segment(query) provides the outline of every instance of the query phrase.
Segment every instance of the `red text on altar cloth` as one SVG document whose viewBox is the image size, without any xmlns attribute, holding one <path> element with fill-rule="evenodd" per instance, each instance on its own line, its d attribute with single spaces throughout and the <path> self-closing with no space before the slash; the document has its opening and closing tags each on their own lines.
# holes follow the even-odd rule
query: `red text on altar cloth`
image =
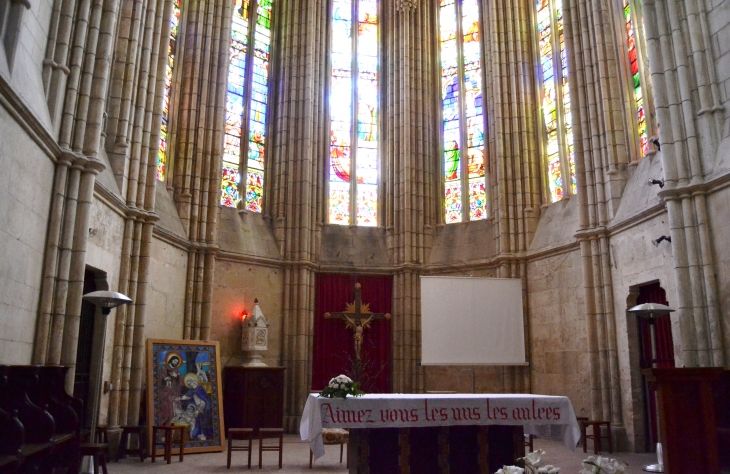
<svg viewBox="0 0 730 474">
<path fill-rule="evenodd" d="M 322 425 L 330 426 L 352 427 L 374 425 L 382 427 L 393 426 L 403 427 L 408 425 L 419 426 L 451 424 L 521 424 L 526 422 L 535 424 L 554 423 L 562 420 L 561 408 L 556 406 L 538 406 L 545 405 L 532 400 L 527 403 L 509 404 L 494 403 L 492 400 L 480 401 L 478 405 L 440 406 L 437 400 L 421 400 L 422 407 L 384 408 L 357 408 L 355 403 L 345 408 L 329 403 L 322 403 Z"/>
</svg>

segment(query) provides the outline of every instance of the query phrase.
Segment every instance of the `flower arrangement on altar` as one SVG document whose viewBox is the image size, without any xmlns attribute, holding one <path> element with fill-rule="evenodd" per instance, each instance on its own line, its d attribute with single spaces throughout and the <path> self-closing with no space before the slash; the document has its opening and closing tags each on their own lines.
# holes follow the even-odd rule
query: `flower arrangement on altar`
<svg viewBox="0 0 730 474">
<path fill-rule="evenodd" d="M 358 384 L 345 375 L 340 375 L 330 380 L 328 386 L 324 388 L 320 394 L 320 396 L 327 398 L 345 398 L 349 395 L 356 396 L 360 396 L 365 393 L 358 388 Z"/>
</svg>

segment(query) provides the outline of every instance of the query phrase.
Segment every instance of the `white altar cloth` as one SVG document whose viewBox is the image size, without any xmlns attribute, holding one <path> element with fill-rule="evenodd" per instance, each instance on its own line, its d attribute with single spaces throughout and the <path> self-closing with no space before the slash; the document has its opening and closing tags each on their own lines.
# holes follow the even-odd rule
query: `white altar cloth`
<svg viewBox="0 0 730 474">
<path fill-rule="evenodd" d="M 575 449 L 580 437 L 580 430 L 571 402 L 567 397 L 524 394 L 367 394 L 359 397 L 335 398 L 324 398 L 310 393 L 303 412 L 300 425 L 300 436 L 303 441 L 309 441 L 315 459 L 324 455 L 322 428 L 384 428 L 425 427 L 463 425 L 524 425 L 524 433 L 562 441 L 565 446 Z"/>
</svg>

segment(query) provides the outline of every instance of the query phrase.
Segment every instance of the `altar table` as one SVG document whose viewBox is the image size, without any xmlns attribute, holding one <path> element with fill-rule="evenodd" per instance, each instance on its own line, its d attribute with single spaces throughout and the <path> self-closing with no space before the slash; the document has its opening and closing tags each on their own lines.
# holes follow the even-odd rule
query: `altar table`
<svg viewBox="0 0 730 474">
<path fill-rule="evenodd" d="M 350 430 L 350 445 L 348 449 L 351 473 L 364 473 L 381 474 L 391 469 L 368 467 L 377 458 L 410 459 L 411 466 L 398 468 L 398 472 L 421 472 L 418 463 L 432 464 L 423 468 L 423 472 L 436 472 L 434 465 L 440 464 L 439 472 L 454 472 L 454 459 L 473 458 L 465 472 L 487 472 L 498 463 L 514 464 L 524 451 L 523 433 L 557 440 L 574 450 L 580 438 L 580 431 L 571 402 L 567 397 L 524 394 L 368 394 L 360 397 L 324 398 L 312 393 L 305 404 L 300 426 L 301 439 L 309 442 L 315 459 L 324 455 L 322 428 L 346 428 Z M 376 449 L 378 455 L 368 458 L 368 451 Z M 443 463 L 452 463 L 451 469 Z"/>
</svg>

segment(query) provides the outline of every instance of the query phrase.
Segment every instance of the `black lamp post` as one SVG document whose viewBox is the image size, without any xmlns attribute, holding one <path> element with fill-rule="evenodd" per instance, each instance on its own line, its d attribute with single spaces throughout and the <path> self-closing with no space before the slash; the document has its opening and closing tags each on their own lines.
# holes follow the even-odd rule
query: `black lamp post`
<svg viewBox="0 0 730 474">
<path fill-rule="evenodd" d="M 90 442 L 94 442 L 96 428 L 98 421 L 101 385 L 103 367 L 104 349 L 106 334 L 106 317 L 104 317 L 101 325 L 100 338 L 98 342 L 92 349 L 92 360 L 94 379 L 90 385 L 92 388 L 89 403 L 91 411 Z M 106 291 L 95 291 L 83 295 L 82 299 L 100 308 L 103 316 L 109 315 L 112 309 L 125 304 L 131 304 L 133 301 L 128 297 L 118 292 Z"/>
<path fill-rule="evenodd" d="M 656 319 L 675 311 L 675 310 L 665 305 L 657 303 L 645 303 L 632 307 L 628 312 L 635 314 L 639 317 L 647 319 Z M 644 465 L 643 470 L 647 472 L 655 472 L 664 473 L 663 464 L 662 449 L 660 433 L 657 433 L 657 438 L 659 442 L 657 444 L 657 464 Z M 650 328 L 652 367 L 656 358 L 656 332 L 655 325 L 651 323 Z M 657 426 L 660 422 L 659 418 L 657 415 Z"/>
</svg>

